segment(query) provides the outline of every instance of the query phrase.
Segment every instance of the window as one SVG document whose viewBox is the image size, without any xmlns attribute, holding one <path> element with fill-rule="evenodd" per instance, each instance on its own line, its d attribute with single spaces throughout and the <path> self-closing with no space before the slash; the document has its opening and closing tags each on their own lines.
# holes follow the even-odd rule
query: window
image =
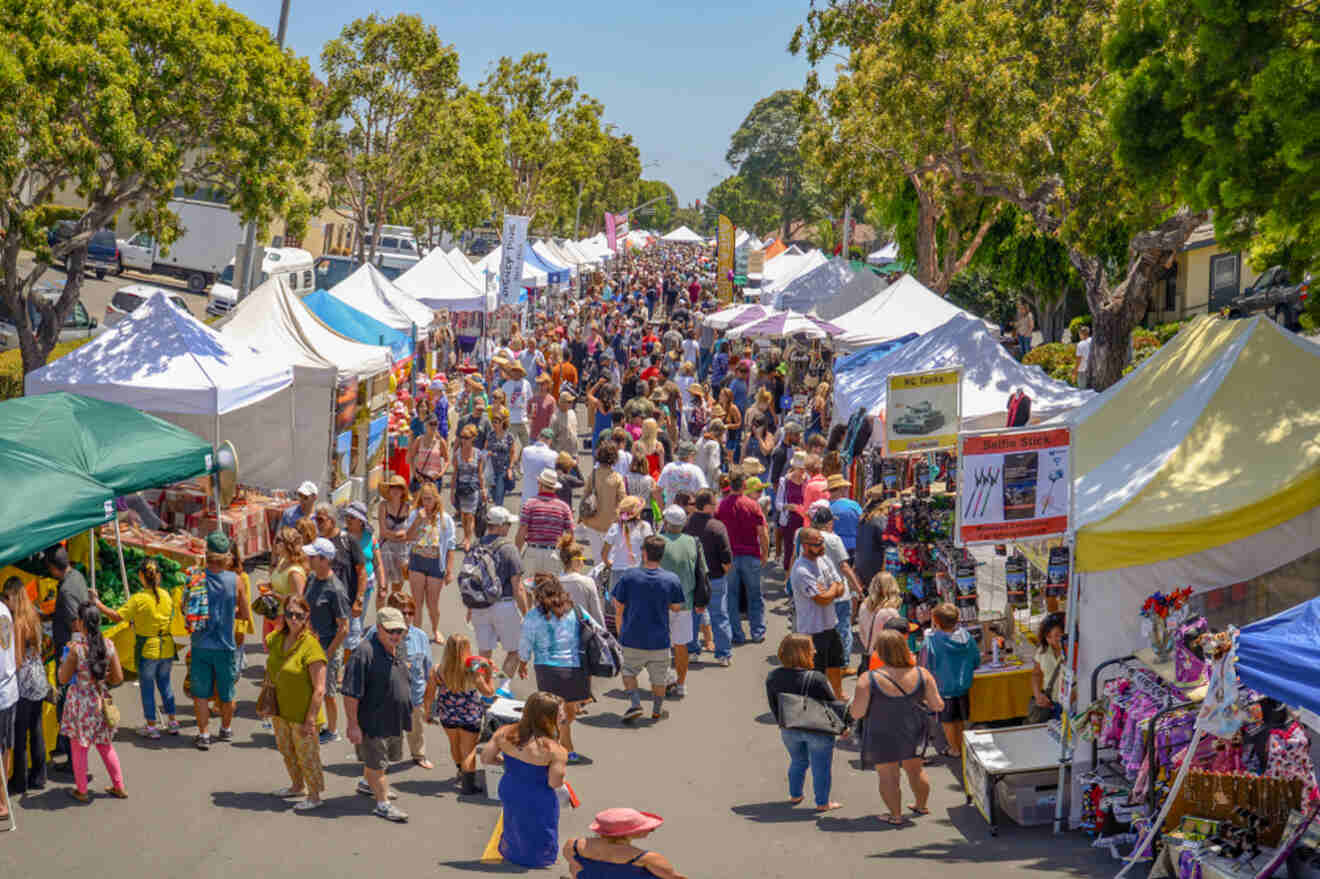
<svg viewBox="0 0 1320 879">
<path fill-rule="evenodd" d="M 143 301 L 142 297 L 132 293 L 120 291 L 114 294 L 112 298 L 111 303 L 115 308 L 125 313 L 129 313 L 135 310 Z"/>
<path fill-rule="evenodd" d="M 308 269 L 303 271 L 303 287 L 306 289 L 310 289 L 313 285 L 313 270 Z"/>
<path fill-rule="evenodd" d="M 1170 267 L 1164 278 L 1165 288 L 1165 295 L 1164 310 L 1167 312 L 1175 312 L 1177 309 L 1177 264 L 1175 261 Z"/>
<path fill-rule="evenodd" d="M 296 292 L 298 288 L 298 272 L 290 272 L 287 276 L 287 281 L 290 287 L 290 289 Z"/>
<path fill-rule="evenodd" d="M 380 249 L 388 249 L 395 250 L 399 248 L 399 243 L 397 238 L 391 237 L 381 237 L 379 244 Z"/>
<path fill-rule="evenodd" d="M 139 232 L 130 239 L 128 243 L 138 247 L 149 248 L 154 247 L 154 240 L 151 234 L 144 232 Z"/>
<path fill-rule="evenodd" d="M 1210 310 L 1218 310 L 1227 306 L 1238 293 L 1239 271 L 1239 259 L 1236 253 L 1212 255 L 1210 265 L 1210 277 L 1209 306 Z"/>
</svg>

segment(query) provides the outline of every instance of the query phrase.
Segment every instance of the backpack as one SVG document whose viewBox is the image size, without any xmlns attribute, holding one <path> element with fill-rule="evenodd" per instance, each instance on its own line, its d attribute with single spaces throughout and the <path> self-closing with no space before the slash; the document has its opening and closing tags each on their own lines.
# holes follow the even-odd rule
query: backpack
<svg viewBox="0 0 1320 879">
<path fill-rule="evenodd" d="M 493 550 L 502 544 L 498 540 L 488 544 L 475 544 L 466 555 L 457 578 L 459 596 L 465 607 L 472 609 L 488 608 L 500 600 L 502 593 L 502 586 Z"/>
<path fill-rule="evenodd" d="M 623 651 L 615 637 L 584 614 L 580 608 L 576 608 L 579 625 L 579 665 L 592 677 L 613 678 L 620 674 L 623 662 Z"/>
<path fill-rule="evenodd" d="M 205 571 L 199 567 L 193 567 L 186 570 L 187 582 L 183 592 L 183 604 L 185 628 L 191 634 L 196 634 L 206 630 L 209 619 L 209 597 L 206 585 Z"/>
</svg>

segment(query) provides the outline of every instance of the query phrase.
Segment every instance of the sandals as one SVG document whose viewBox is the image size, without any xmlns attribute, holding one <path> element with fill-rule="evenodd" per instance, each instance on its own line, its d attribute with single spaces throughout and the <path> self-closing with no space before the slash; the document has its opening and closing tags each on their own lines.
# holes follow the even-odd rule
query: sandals
<svg viewBox="0 0 1320 879">
<path fill-rule="evenodd" d="M 930 814 L 930 808 L 921 808 L 913 804 L 909 804 L 908 808 L 915 814 L 921 816 L 926 816 Z"/>
<path fill-rule="evenodd" d="M 434 769 L 434 764 L 425 757 L 414 758 L 414 763 L 421 768 L 425 770 L 430 770 Z"/>
<path fill-rule="evenodd" d="M 66 790 L 70 797 L 81 803 L 86 804 L 91 802 L 91 795 L 86 792 L 80 792 L 75 788 L 71 788 Z"/>
<path fill-rule="evenodd" d="M 822 806 L 816 806 L 814 811 L 817 813 L 824 813 L 842 808 L 842 803 L 831 801 Z"/>
<path fill-rule="evenodd" d="M 121 787 L 109 786 L 103 789 L 106 794 L 118 799 L 127 799 L 128 797 L 127 791 Z"/>
<path fill-rule="evenodd" d="M 885 815 L 879 816 L 879 820 L 885 824 L 896 827 L 904 827 L 913 824 L 910 820 L 903 816 L 896 816 L 891 813 Z"/>
</svg>

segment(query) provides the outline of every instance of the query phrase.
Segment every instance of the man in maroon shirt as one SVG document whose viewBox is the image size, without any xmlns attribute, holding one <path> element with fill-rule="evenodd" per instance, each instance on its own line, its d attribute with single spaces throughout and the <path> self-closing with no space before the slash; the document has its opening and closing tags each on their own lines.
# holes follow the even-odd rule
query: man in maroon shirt
<svg viewBox="0 0 1320 879">
<path fill-rule="evenodd" d="M 715 516 L 727 529 L 733 559 L 728 574 L 728 601 L 733 645 L 741 645 L 747 641 L 739 614 L 741 589 L 745 589 L 747 597 L 747 615 L 751 641 L 758 644 L 765 640 L 764 602 L 760 579 L 762 560 L 768 553 L 768 529 L 760 504 L 742 494 L 746 476 L 736 468 L 730 476 L 730 494 L 721 501 Z"/>
<path fill-rule="evenodd" d="M 529 425 L 530 436 L 534 438 L 539 436 L 541 430 L 547 427 L 557 408 L 557 399 L 551 392 L 552 379 L 548 373 L 543 372 L 536 377 L 536 388 L 528 407 Z"/>
</svg>

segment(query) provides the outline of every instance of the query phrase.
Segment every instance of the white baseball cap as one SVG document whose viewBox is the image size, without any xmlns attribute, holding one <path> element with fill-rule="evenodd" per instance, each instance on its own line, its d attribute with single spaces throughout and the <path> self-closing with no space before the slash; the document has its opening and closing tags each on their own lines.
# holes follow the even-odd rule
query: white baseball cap
<svg viewBox="0 0 1320 879">
<path fill-rule="evenodd" d="M 328 539 L 323 537 L 319 537 L 311 543 L 303 546 L 303 554 L 310 558 L 317 557 L 332 559 L 335 557 L 335 545 Z"/>
<path fill-rule="evenodd" d="M 319 491 L 317 485 L 309 480 L 305 480 L 298 488 L 296 493 L 300 496 L 319 496 Z"/>
<path fill-rule="evenodd" d="M 663 514 L 663 518 L 666 523 L 671 525 L 680 526 L 685 524 L 688 518 L 685 510 L 680 506 L 676 504 L 671 504 L 664 509 Z"/>
<path fill-rule="evenodd" d="M 511 524 L 515 518 L 511 512 L 502 506 L 491 506 L 488 511 L 487 516 L 488 524 L 497 525 L 502 525 Z"/>
</svg>

